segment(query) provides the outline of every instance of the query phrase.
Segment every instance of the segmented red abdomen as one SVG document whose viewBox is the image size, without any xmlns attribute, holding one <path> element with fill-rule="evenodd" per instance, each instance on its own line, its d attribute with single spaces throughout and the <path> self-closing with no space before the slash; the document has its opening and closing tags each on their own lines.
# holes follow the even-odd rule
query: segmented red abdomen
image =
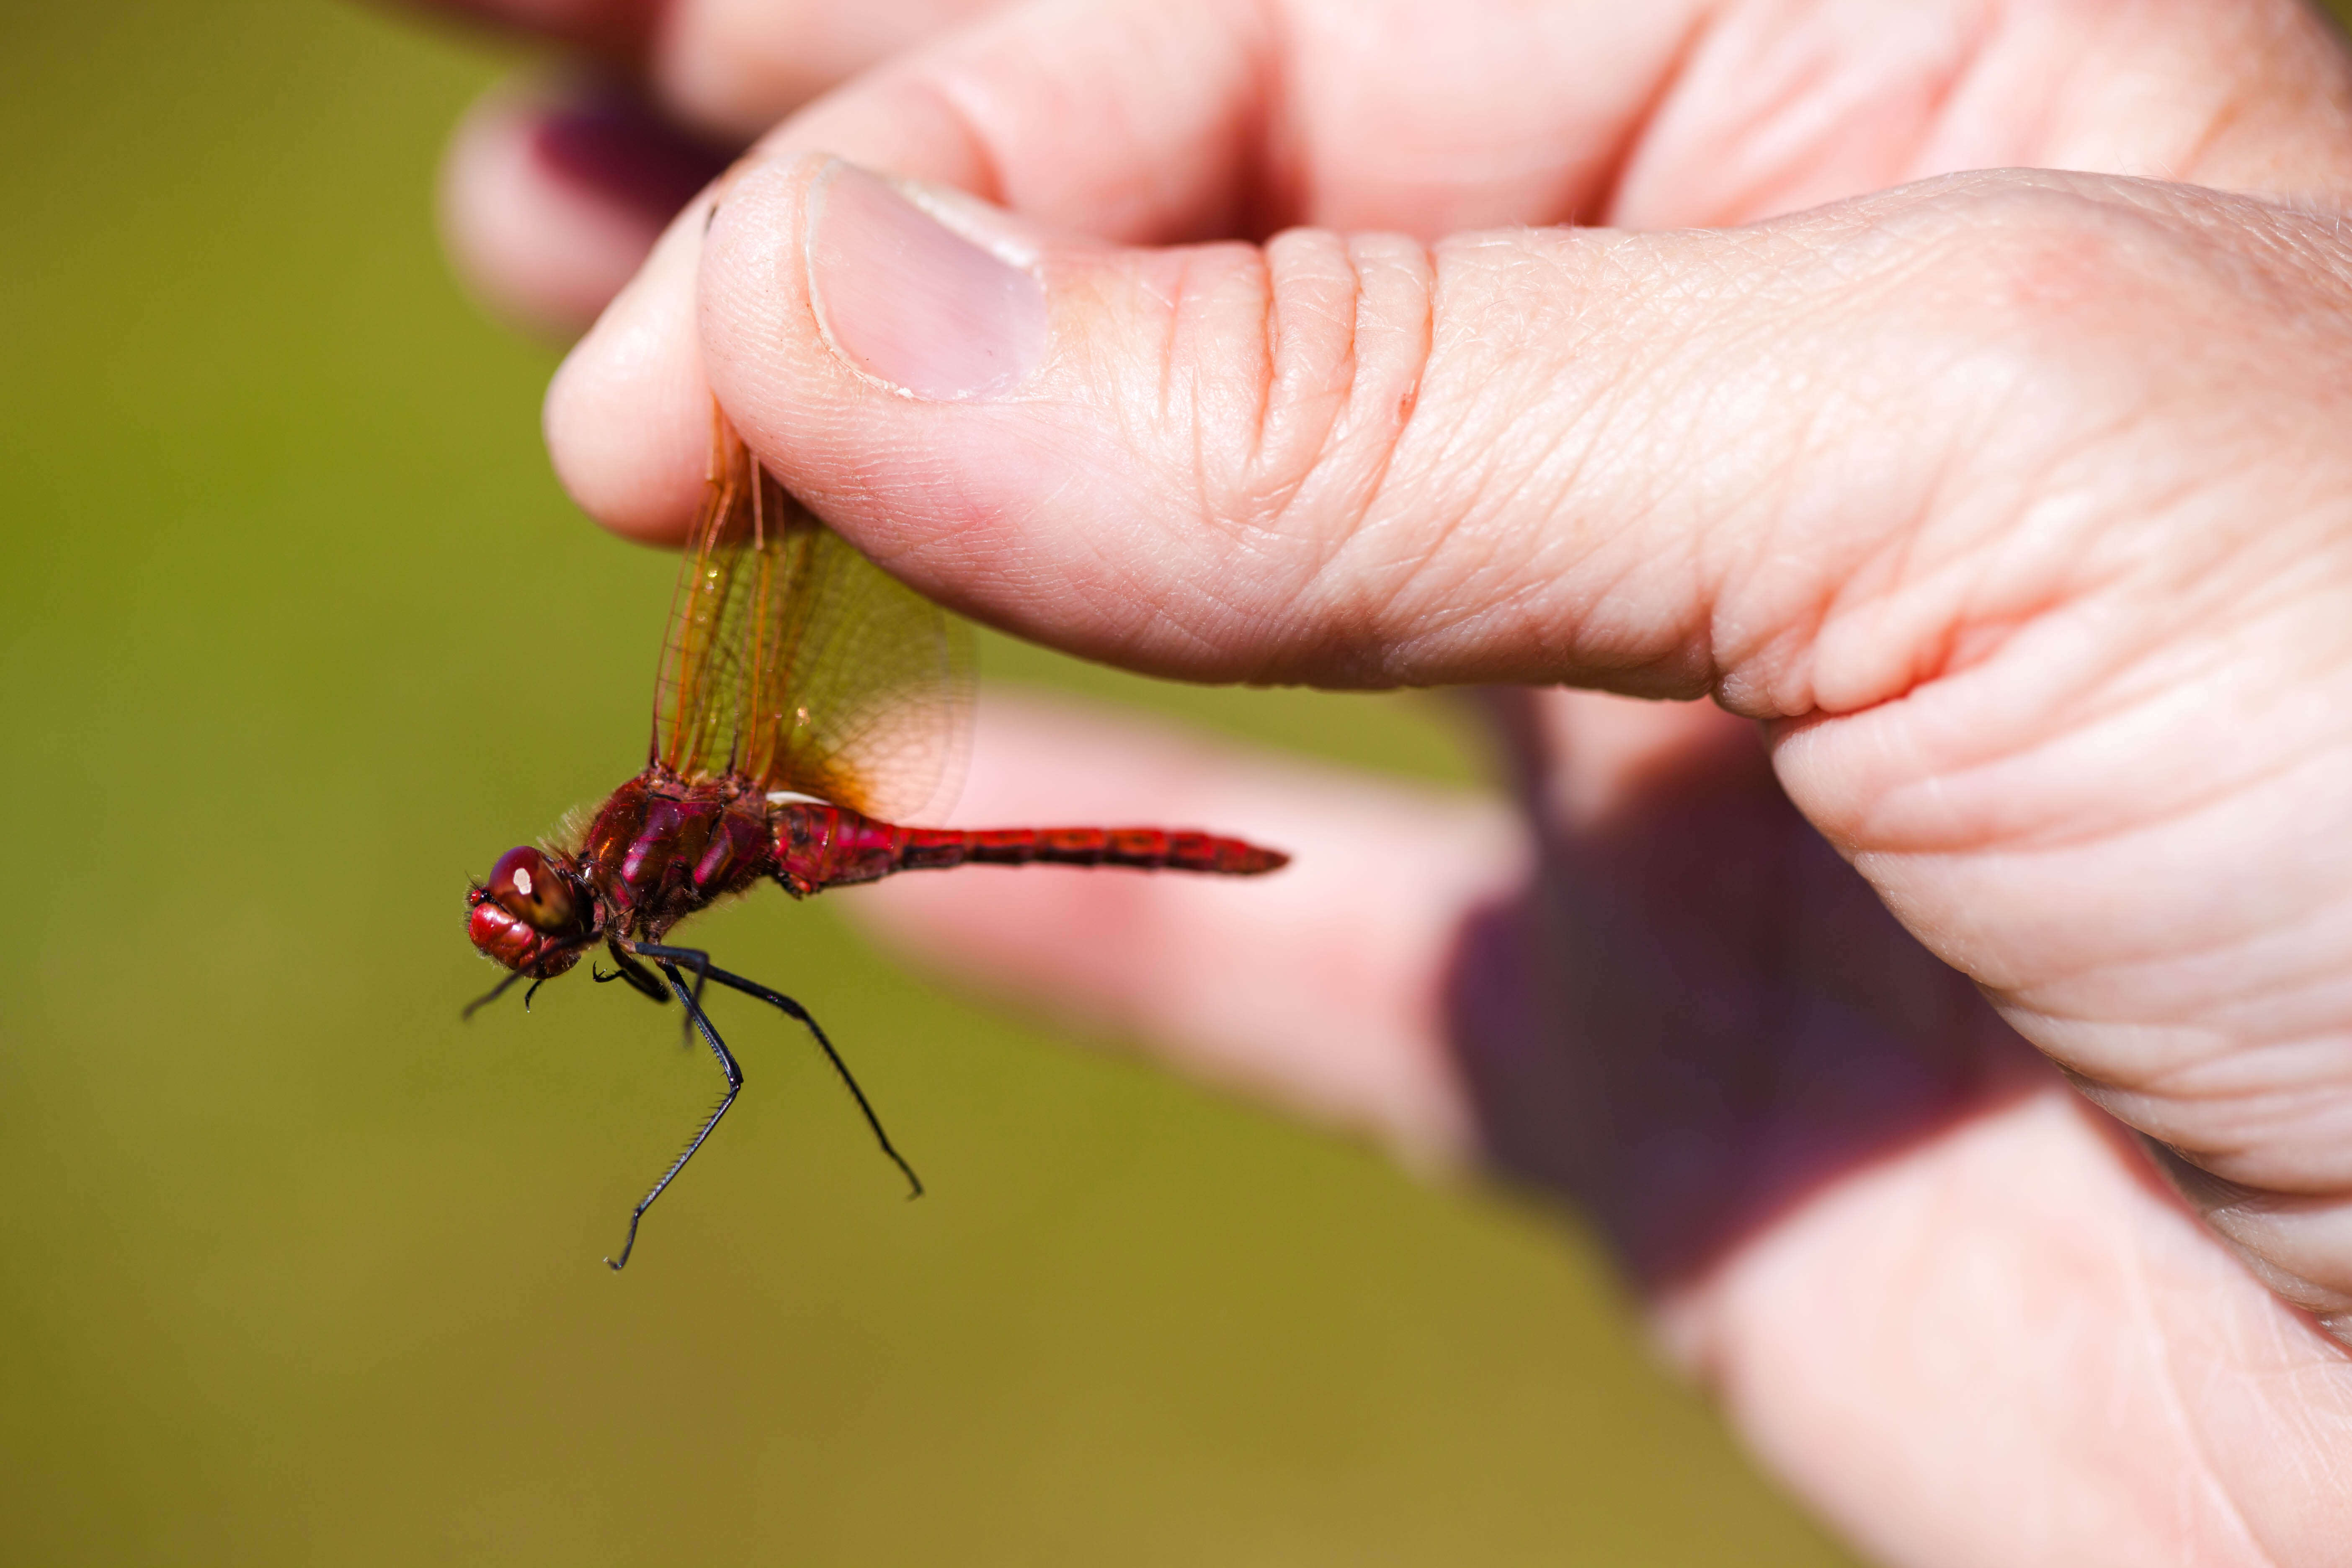
<svg viewBox="0 0 2352 1568">
<path fill-rule="evenodd" d="M 904 828 L 855 812 L 817 803 L 792 802 L 772 810 L 778 875 L 791 891 L 803 895 L 828 887 L 876 880 L 901 870 L 944 868 L 969 863 L 1011 865 L 1035 863 L 1120 867 L 1229 875 L 1255 875 L 1277 869 L 1289 860 L 1286 853 L 1200 832 L 1142 827 L 1076 827 L 965 830 Z"/>
</svg>

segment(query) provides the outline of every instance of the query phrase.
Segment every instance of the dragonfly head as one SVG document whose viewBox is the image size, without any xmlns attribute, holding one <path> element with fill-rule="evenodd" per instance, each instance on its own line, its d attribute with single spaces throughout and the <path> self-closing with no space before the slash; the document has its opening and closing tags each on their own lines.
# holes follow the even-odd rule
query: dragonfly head
<svg viewBox="0 0 2352 1568">
<path fill-rule="evenodd" d="M 530 846 L 512 848 L 497 860 L 487 881 L 473 888 L 468 896 L 468 935 L 478 950 L 507 968 L 548 979 L 569 969 L 597 938 L 594 898 L 576 868 Z"/>
</svg>

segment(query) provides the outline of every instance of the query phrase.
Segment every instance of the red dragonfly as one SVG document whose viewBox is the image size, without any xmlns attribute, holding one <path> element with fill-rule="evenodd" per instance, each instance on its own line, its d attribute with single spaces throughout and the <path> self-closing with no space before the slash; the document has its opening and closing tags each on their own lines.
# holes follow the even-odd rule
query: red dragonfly
<svg viewBox="0 0 2352 1568">
<path fill-rule="evenodd" d="M 625 1266 L 643 1216 L 706 1141 L 741 1090 L 743 1074 L 702 1004 L 707 984 L 758 997 L 807 1028 L 917 1196 L 923 1189 L 824 1030 L 796 1000 L 711 963 L 709 953 L 666 941 L 680 921 L 772 879 L 795 899 L 913 869 L 1040 862 L 1256 876 L 1286 864 L 1286 854 L 1198 831 L 1087 827 L 954 830 L 900 826 L 892 819 L 943 805 L 961 755 L 971 700 L 969 645 L 959 625 L 875 566 L 811 514 L 751 458 L 722 416 L 716 419 L 708 496 L 687 549 L 658 675 L 648 763 L 615 790 L 583 827 L 575 816 L 546 841 L 509 850 L 468 893 L 468 935 L 480 952 L 513 973 L 467 1010 L 467 1016 L 528 977 L 530 994 L 601 944 L 614 968 L 591 967 L 596 982 L 623 981 L 659 1004 L 675 995 L 725 1075 L 725 1095 L 633 1211 L 613 1269 Z"/>
</svg>

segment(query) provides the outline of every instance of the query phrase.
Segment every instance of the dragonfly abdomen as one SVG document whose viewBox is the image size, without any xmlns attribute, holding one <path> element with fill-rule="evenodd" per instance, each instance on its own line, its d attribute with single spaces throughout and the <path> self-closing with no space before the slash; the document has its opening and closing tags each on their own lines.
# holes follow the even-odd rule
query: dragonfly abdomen
<svg viewBox="0 0 2352 1568">
<path fill-rule="evenodd" d="M 1107 866 L 1227 875 L 1255 875 L 1276 869 L 1288 862 L 1285 853 L 1201 832 L 1142 827 L 1070 827 L 972 830 L 908 828 L 875 820 L 840 807 L 814 803 L 792 803 L 774 811 L 777 872 L 788 889 L 802 895 L 830 887 L 876 880 L 901 870 L 947 868 L 964 864 Z"/>
<path fill-rule="evenodd" d="M 1198 832 L 1141 827 L 1057 827 L 949 832 L 920 831 L 909 835 L 905 868 L 969 862 L 1013 865 L 1036 863 L 1181 870 L 1209 874 L 1253 875 L 1273 870 L 1286 863 L 1288 856 L 1241 841 Z"/>
</svg>

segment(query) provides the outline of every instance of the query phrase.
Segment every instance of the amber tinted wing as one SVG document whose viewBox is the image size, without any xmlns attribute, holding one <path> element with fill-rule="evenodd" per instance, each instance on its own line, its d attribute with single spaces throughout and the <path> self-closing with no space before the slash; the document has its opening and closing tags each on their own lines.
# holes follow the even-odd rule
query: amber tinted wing
<svg viewBox="0 0 2352 1568">
<path fill-rule="evenodd" d="M 722 430 L 712 492 L 683 570 L 657 710 L 657 755 L 680 773 L 741 773 L 765 790 L 803 793 L 891 820 L 918 820 L 944 811 L 959 781 L 968 738 L 971 696 L 970 640 L 962 626 L 872 564 L 793 500 Z"/>
<path fill-rule="evenodd" d="M 652 760 L 688 778 L 731 772 L 743 726 L 745 689 L 740 645 L 751 591 L 758 518 L 752 504 L 751 465 L 739 439 L 715 412 L 713 446 L 705 502 L 685 549 L 656 686 Z"/>
<path fill-rule="evenodd" d="M 961 780 L 972 702 L 971 642 L 964 627 L 868 561 L 792 499 L 763 471 L 758 476 L 772 568 L 763 570 L 747 647 L 751 674 L 744 772 L 766 788 L 806 794 L 893 821 L 917 821 L 944 814 Z"/>
</svg>

